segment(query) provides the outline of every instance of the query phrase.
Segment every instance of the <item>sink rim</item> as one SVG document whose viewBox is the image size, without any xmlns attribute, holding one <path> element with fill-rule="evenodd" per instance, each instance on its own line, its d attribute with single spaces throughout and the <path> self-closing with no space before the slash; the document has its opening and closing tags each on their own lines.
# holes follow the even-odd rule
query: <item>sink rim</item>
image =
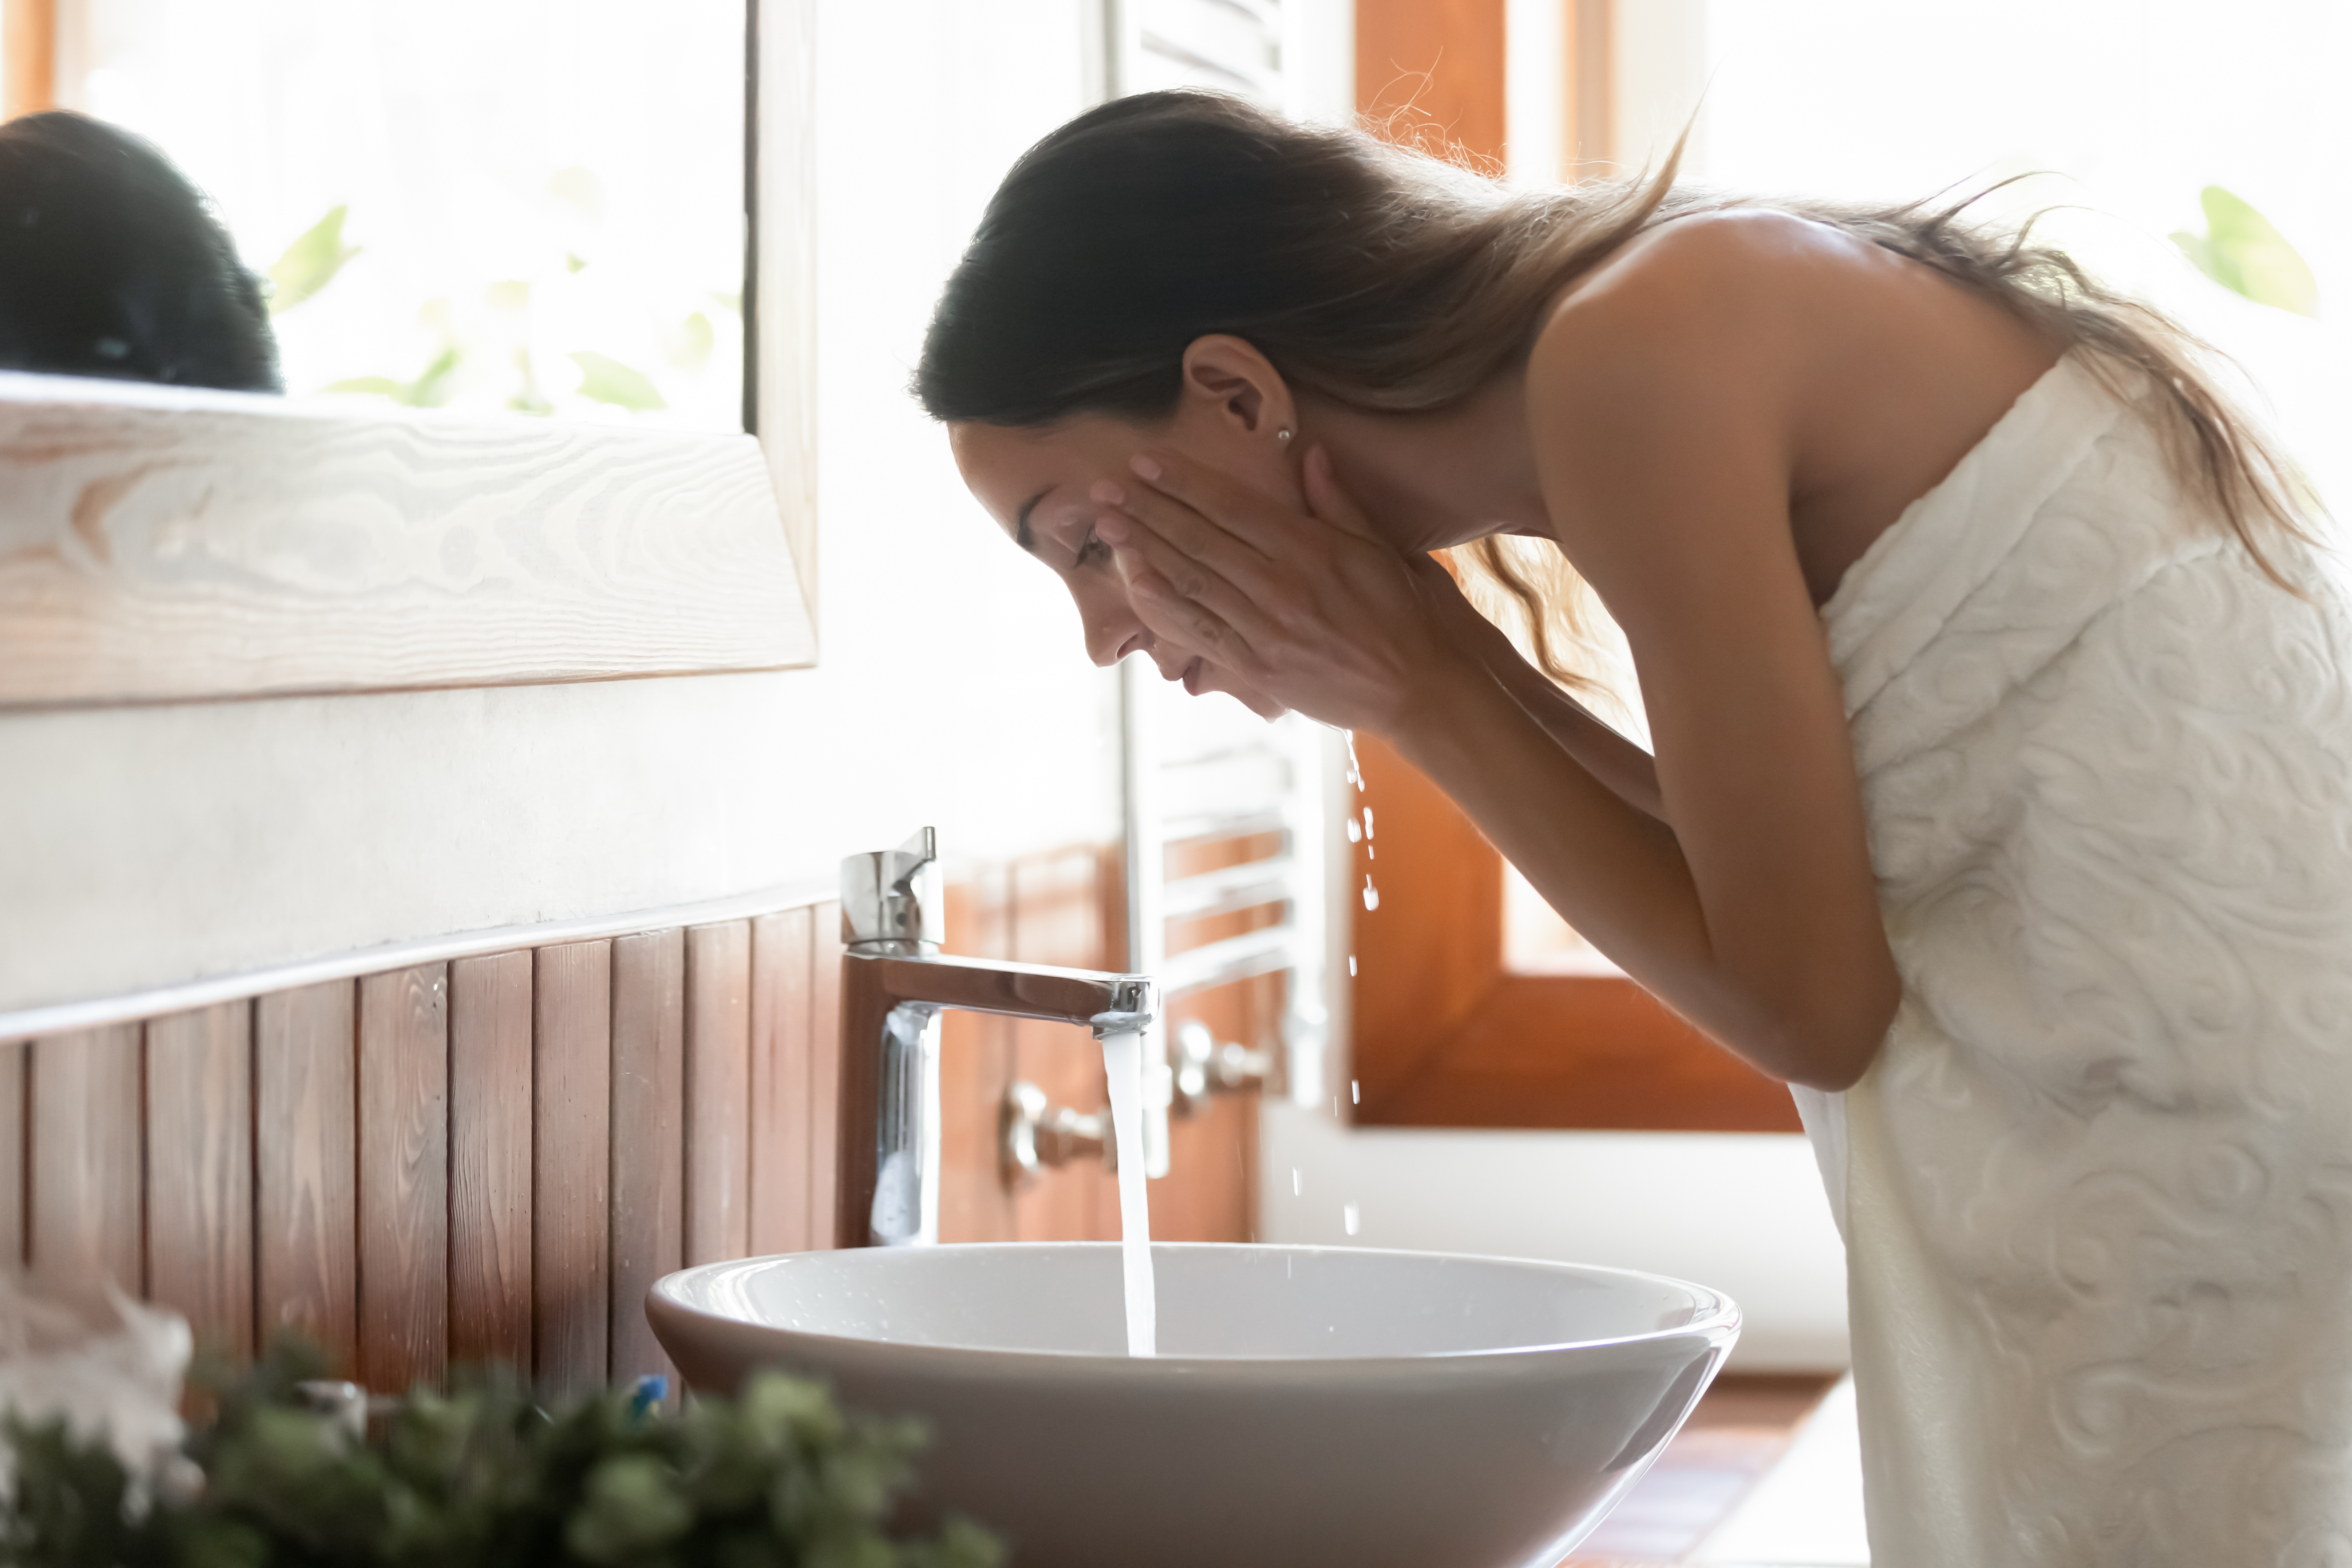
<svg viewBox="0 0 2352 1568">
<path fill-rule="evenodd" d="M 679 1298 L 684 1282 L 759 1266 L 850 1253 L 887 1257 L 943 1252 L 1014 1254 L 1118 1249 L 1118 1241 L 945 1242 L 919 1247 L 824 1249 L 723 1260 L 688 1267 L 660 1278 L 648 1289 L 646 1306 L 746 1330 L 772 1332 L 843 1353 L 962 1363 L 973 1370 L 1025 1368 L 1034 1376 L 1088 1367 L 1088 1376 L 1199 1377 L 1223 1370 L 1256 1373 L 1276 1367 L 1295 1376 L 1361 1376 L 1446 1365 L 1484 1364 L 1738 1334 L 1743 1316 L 1737 1302 L 1722 1291 L 1679 1278 L 1640 1269 L 1499 1255 L 1302 1244 L 1152 1241 L 1153 1252 L 1262 1252 L 1394 1258 L 1503 1266 L 1533 1273 L 1629 1279 L 1685 1291 L 1695 1300 L 1693 1316 L 1685 1323 L 1618 1335 L 1395 1355 L 1168 1355 L 1135 1359 L 1120 1352 L 923 1342 L 827 1332 L 728 1314 Z"/>
</svg>

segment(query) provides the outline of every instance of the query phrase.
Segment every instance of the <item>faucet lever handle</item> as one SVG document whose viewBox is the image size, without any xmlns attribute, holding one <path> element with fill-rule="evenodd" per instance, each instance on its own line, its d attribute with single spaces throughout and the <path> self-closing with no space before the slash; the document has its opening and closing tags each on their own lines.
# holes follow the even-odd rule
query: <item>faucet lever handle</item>
<svg viewBox="0 0 2352 1568">
<path fill-rule="evenodd" d="M 889 943 L 888 951 L 936 951 L 943 934 L 943 910 L 935 829 L 925 826 L 896 849 L 866 852 L 844 858 L 839 870 L 844 942 L 853 949 Z"/>
</svg>

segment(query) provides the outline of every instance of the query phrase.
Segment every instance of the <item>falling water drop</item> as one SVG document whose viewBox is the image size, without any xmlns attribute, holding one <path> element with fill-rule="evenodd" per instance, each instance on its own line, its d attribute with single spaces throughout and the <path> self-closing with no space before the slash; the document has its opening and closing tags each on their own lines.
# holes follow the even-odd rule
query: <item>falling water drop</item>
<svg viewBox="0 0 2352 1568">
<path fill-rule="evenodd" d="M 1373 836 L 1373 811 L 1367 805 L 1362 810 L 1363 833 L 1366 840 L 1370 841 Z"/>
<path fill-rule="evenodd" d="M 1377 910 L 1380 901 L 1378 892 L 1368 873 L 1362 894 L 1363 904 L 1367 911 Z"/>
<path fill-rule="evenodd" d="M 1347 836 L 1350 843 L 1360 842 L 1362 837 L 1361 828 L 1356 819 L 1352 816 L 1346 820 Z"/>
<path fill-rule="evenodd" d="M 1350 953 L 1348 958 L 1348 964 L 1349 973 L 1351 978 L 1357 976 L 1358 969 L 1356 955 Z"/>
<path fill-rule="evenodd" d="M 1350 1083 L 1350 1103 L 1360 1104 L 1360 1086 L 1359 1080 L 1351 1079 Z"/>
<path fill-rule="evenodd" d="M 1303 1188 L 1301 1172 L 1295 1166 L 1292 1171 L 1294 1196 L 1303 1196 Z"/>
<path fill-rule="evenodd" d="M 1342 731 L 1348 759 L 1347 779 L 1361 793 L 1366 789 L 1354 743 L 1352 731 Z"/>
<path fill-rule="evenodd" d="M 1360 1207 L 1356 1202 L 1350 1201 L 1343 1205 L 1343 1224 L 1346 1235 L 1352 1237 L 1359 1233 L 1360 1226 Z"/>
</svg>

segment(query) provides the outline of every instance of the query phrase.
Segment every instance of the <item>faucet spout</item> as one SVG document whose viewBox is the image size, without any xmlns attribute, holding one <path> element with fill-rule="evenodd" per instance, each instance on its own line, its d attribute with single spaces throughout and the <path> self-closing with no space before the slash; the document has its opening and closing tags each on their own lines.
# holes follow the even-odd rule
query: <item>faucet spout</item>
<svg viewBox="0 0 2352 1568">
<path fill-rule="evenodd" d="M 838 1246 L 902 1245 L 937 1240 L 940 1120 L 936 1021 L 940 1011 L 952 1008 L 1087 1026 L 1098 1036 L 1143 1028 L 1158 1005 L 1150 977 L 902 952 L 861 950 L 854 943 L 842 958 L 842 1040 L 835 1238 Z"/>
</svg>

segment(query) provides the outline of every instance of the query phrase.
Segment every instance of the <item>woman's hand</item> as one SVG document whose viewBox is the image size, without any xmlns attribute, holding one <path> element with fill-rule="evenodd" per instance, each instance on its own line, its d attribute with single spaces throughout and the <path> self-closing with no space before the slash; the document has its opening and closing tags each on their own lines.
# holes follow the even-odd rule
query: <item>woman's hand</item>
<svg viewBox="0 0 2352 1568">
<path fill-rule="evenodd" d="M 1097 520 L 1097 535 L 1111 548 L 1139 617 L 1156 637 L 1219 665 L 1273 700 L 1333 725 L 1391 733 L 1417 710 L 1441 700 L 1448 681 L 1484 671 L 1448 632 L 1423 571 L 1382 542 L 1333 479 L 1328 455 L 1318 447 L 1304 461 L 1307 512 L 1298 512 L 1247 486 L 1172 453 L 1159 451 L 1133 459 L 1137 483 L 1097 485 L 1092 498 L 1108 509 Z M 1422 563 L 1454 598 L 1459 593 L 1434 563 Z"/>
</svg>

